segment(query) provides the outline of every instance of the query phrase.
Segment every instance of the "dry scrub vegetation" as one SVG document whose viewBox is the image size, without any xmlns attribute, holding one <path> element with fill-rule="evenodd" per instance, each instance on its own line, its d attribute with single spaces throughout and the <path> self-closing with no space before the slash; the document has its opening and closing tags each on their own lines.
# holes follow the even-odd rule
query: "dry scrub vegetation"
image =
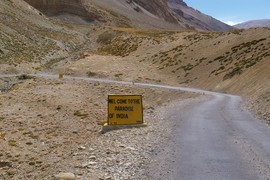
<svg viewBox="0 0 270 180">
<path fill-rule="evenodd" d="M 245 105 L 260 118 L 270 122 L 270 98 L 269 92 L 270 86 L 269 67 L 270 29 L 264 28 L 245 30 L 234 30 L 222 33 L 217 32 L 177 31 L 132 28 L 131 23 L 127 18 L 112 11 L 98 9 L 100 13 L 106 14 L 105 20 L 115 20 L 112 24 L 105 22 L 93 22 L 81 25 L 65 23 L 58 19 L 48 17 L 28 6 L 22 0 L 0 1 L 0 29 L 0 74 L 27 73 L 47 73 L 89 77 L 104 78 L 137 82 L 145 82 L 178 86 L 187 86 L 230 93 L 244 96 Z M 92 177 L 96 179 L 118 179 L 122 178 L 131 179 L 143 173 L 141 167 L 145 164 L 159 142 L 166 141 L 166 137 L 170 132 L 171 125 L 158 113 L 164 110 L 163 106 L 179 99 L 183 102 L 195 96 L 185 93 L 153 89 L 144 89 L 134 86 L 129 86 L 62 79 L 56 79 L 20 77 L 22 79 L 0 78 L 0 178 L 9 179 L 50 179 L 60 171 L 73 172 L 79 177 Z M 145 129 L 115 131 L 102 136 L 99 132 L 101 128 L 96 123 L 106 120 L 106 99 L 108 94 L 141 94 L 144 98 L 145 117 L 150 126 Z M 124 28 L 108 26 L 117 24 Z M 126 137 L 133 140 L 127 142 Z M 146 152 L 140 155 L 136 152 Z"/>
<path fill-rule="evenodd" d="M 251 89 L 260 88 L 252 86 L 252 82 L 249 86 L 245 84 L 245 78 L 251 72 L 259 70 L 265 64 L 269 61 L 270 32 L 270 28 L 263 28 L 247 30 L 234 30 L 222 33 L 212 32 L 207 33 L 203 32 L 187 31 L 157 31 L 143 30 L 128 28 L 112 28 L 114 32 L 118 32 L 118 35 L 110 39 L 105 46 L 101 47 L 98 52 L 104 55 L 110 55 L 122 57 L 126 61 L 130 61 L 147 66 L 151 69 L 157 69 L 154 71 L 160 72 L 171 79 L 165 83 L 186 85 L 213 90 L 226 91 L 239 95 L 243 94 L 247 97 L 258 98 L 269 89 L 269 84 L 264 82 L 265 78 L 260 80 L 258 74 L 253 74 L 255 77 L 251 80 L 259 81 L 262 87 L 255 92 L 248 91 L 247 89 Z M 242 88 L 233 88 L 239 86 L 238 80 L 241 79 Z M 260 76 L 268 77 L 264 70 Z M 260 116 L 269 121 L 269 116 Z M 263 106 L 265 102 L 258 100 L 258 102 Z M 265 111 L 269 112 L 269 108 Z"/>
<path fill-rule="evenodd" d="M 166 122 L 161 125 L 156 124 L 160 117 L 155 116 L 157 108 L 173 100 L 180 98 L 183 100 L 194 96 L 181 92 L 167 91 L 163 91 L 151 88 L 142 88 L 125 85 L 106 84 L 94 83 L 86 81 L 77 81 L 64 79 L 58 80 L 33 78 L 25 80 L 19 80 L 14 78 L 4 80 L 16 83 L 9 91 L 0 94 L 0 141 L 1 145 L 0 150 L 0 170 L 1 178 L 8 179 L 53 179 L 54 175 L 60 172 L 73 172 L 79 177 L 91 177 L 95 179 L 103 178 L 109 176 L 114 179 L 125 175 L 126 176 L 135 177 L 130 173 L 135 169 L 139 171 L 141 164 L 130 164 L 130 171 L 125 171 L 121 175 L 118 168 L 109 168 L 110 166 L 115 167 L 120 163 L 130 163 L 130 161 L 146 163 L 152 148 L 158 141 L 154 139 L 156 133 L 164 133 L 159 137 L 162 138 L 165 134 Z M 113 132 L 101 136 L 100 132 L 101 127 L 96 123 L 106 121 L 107 115 L 107 94 L 139 94 L 143 95 L 143 99 L 145 114 L 145 120 L 150 126 L 140 130 L 125 130 L 117 132 Z M 146 151 L 139 156 L 135 154 L 129 154 L 129 159 L 121 157 L 131 152 L 129 148 L 133 148 L 139 151 Z M 147 137 L 142 134 L 135 138 L 129 137 L 136 133 L 147 133 L 151 139 L 141 139 Z M 132 144 L 126 141 L 128 137 L 137 141 Z M 114 134 L 120 133 L 116 141 Z"/>
</svg>

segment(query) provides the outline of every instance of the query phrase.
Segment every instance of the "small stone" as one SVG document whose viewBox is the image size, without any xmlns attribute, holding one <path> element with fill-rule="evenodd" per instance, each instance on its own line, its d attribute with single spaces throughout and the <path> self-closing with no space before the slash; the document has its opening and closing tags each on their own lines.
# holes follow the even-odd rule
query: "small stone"
<svg viewBox="0 0 270 180">
<path fill-rule="evenodd" d="M 87 168 L 88 167 L 88 163 L 85 163 L 81 165 L 81 167 L 82 168 Z M 80 166 L 76 166 L 76 167 L 80 167 Z"/>
<path fill-rule="evenodd" d="M 77 149 L 81 150 L 85 150 L 87 148 L 83 146 L 81 146 Z"/>
<path fill-rule="evenodd" d="M 132 147 L 126 147 L 127 150 L 135 151 L 136 149 Z"/>
<path fill-rule="evenodd" d="M 87 168 L 88 167 L 97 165 L 97 162 L 90 162 L 82 164 L 82 168 Z"/>
<path fill-rule="evenodd" d="M 124 144 L 120 144 L 119 147 L 125 148 L 126 146 Z"/>
<path fill-rule="evenodd" d="M 89 159 L 94 160 L 96 160 L 96 156 L 93 155 L 89 157 Z"/>
<path fill-rule="evenodd" d="M 72 173 L 59 173 L 59 174 L 54 176 L 55 178 L 55 180 L 75 180 L 75 175 Z"/>
<path fill-rule="evenodd" d="M 128 167 L 132 165 L 132 163 L 127 163 L 123 165 L 126 167 Z"/>
<path fill-rule="evenodd" d="M 88 158 L 94 160 L 97 159 L 97 157 L 93 155 Z"/>
<path fill-rule="evenodd" d="M 97 162 L 89 162 L 88 165 L 92 166 L 97 165 Z"/>
<path fill-rule="evenodd" d="M 7 173 L 9 176 L 14 176 L 17 172 L 14 170 L 8 170 Z"/>
</svg>

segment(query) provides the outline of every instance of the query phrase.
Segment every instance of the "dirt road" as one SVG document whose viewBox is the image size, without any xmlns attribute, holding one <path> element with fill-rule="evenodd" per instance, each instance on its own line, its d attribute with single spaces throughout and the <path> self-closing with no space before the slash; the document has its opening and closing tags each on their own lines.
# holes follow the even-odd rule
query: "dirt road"
<svg viewBox="0 0 270 180">
<path fill-rule="evenodd" d="M 220 94 L 215 93 L 207 99 L 195 104 L 185 107 L 185 109 L 180 111 L 176 107 L 169 110 L 167 116 L 169 121 L 175 121 L 175 128 L 168 144 L 164 151 L 160 152 L 154 157 L 148 173 L 150 179 L 160 179 L 203 180 L 229 180 L 244 179 L 248 180 L 261 179 L 268 179 L 270 176 L 270 143 L 269 139 L 270 135 L 270 130 L 268 126 L 254 119 L 249 113 L 242 110 L 240 106 L 241 104 L 241 98 L 236 96 Z"/>
<path fill-rule="evenodd" d="M 198 179 L 212 180 L 243 179 L 266 179 L 270 177 L 270 144 L 269 140 L 270 134 L 270 129 L 267 125 L 260 122 L 255 119 L 247 112 L 241 109 L 241 98 L 237 96 L 188 88 L 177 87 L 162 85 L 119 81 L 93 78 L 73 77 L 66 76 L 63 78 L 72 79 L 77 79 L 81 81 L 96 81 L 104 83 L 133 85 L 135 86 L 166 89 L 178 91 L 185 91 L 209 95 L 207 98 L 179 109 L 177 103 L 167 110 L 166 120 L 174 124 L 171 135 L 168 141 L 158 149 L 154 153 L 152 161 L 147 167 L 147 179 L 179 179 L 183 180 Z M 34 75 L 35 76 L 54 79 L 59 77 L 46 74 Z"/>
<path fill-rule="evenodd" d="M 132 83 L 138 86 L 162 88 L 199 93 L 210 95 L 207 99 L 200 102 L 200 103 L 185 107 L 185 109 L 180 111 L 176 107 L 168 110 L 168 121 L 174 121 L 176 127 L 172 135 L 168 146 L 163 152 L 157 153 L 154 163 L 150 165 L 149 175 L 149 179 L 203 179 L 208 180 L 213 179 L 252 179 L 266 179 L 270 177 L 270 128 L 265 124 L 254 119 L 251 114 L 245 111 L 241 107 L 241 97 L 195 89 L 151 84 L 139 83 Z M 112 83 L 131 84 L 132 82 L 123 82 L 119 81 L 103 80 L 92 78 L 78 78 L 81 79 L 95 81 L 101 81 L 107 83 Z"/>
</svg>

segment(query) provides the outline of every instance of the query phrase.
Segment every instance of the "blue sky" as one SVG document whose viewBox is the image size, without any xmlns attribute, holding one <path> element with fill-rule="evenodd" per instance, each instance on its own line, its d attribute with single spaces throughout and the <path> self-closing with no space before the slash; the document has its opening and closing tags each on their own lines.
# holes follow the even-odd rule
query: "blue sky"
<svg viewBox="0 0 270 180">
<path fill-rule="evenodd" d="M 188 5 L 189 6 L 194 8 L 202 12 L 226 23 L 232 25 L 243 22 L 251 20 L 260 19 L 270 19 L 270 0 L 184 0 Z"/>
</svg>

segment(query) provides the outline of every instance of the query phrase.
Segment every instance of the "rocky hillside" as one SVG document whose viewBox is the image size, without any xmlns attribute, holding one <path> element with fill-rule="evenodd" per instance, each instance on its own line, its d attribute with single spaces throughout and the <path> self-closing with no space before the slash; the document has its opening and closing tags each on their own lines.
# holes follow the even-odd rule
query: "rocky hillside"
<svg viewBox="0 0 270 180">
<path fill-rule="evenodd" d="M 70 172 L 78 179 L 139 179 L 145 173 L 143 167 L 147 164 L 162 142 L 166 142 L 171 134 L 171 130 L 178 127 L 166 120 L 168 109 L 175 108 L 182 108 L 189 103 L 194 94 L 151 88 L 144 88 L 131 84 L 121 84 L 84 81 L 77 78 L 65 79 L 54 79 L 24 75 L 16 77 L 1 77 L 4 74 L 36 73 L 41 74 L 61 74 L 79 77 L 91 77 L 124 81 L 163 84 L 185 87 L 194 87 L 238 95 L 242 96 L 245 104 L 256 115 L 270 124 L 270 51 L 270 28 L 236 29 L 224 32 L 208 32 L 225 30 L 212 18 L 190 8 L 183 1 L 169 0 L 168 5 L 162 0 L 151 1 L 143 0 L 38 0 L 26 0 L 0 0 L 0 150 L 0 178 L 5 179 L 54 179 L 62 172 Z M 101 135 L 98 124 L 106 120 L 106 99 L 108 94 L 141 94 L 144 98 L 144 116 L 149 126 L 141 129 L 128 129 L 110 132 Z"/>
<path fill-rule="evenodd" d="M 89 76 L 94 75 L 102 77 L 155 82 L 168 82 L 165 78 L 170 78 L 173 84 L 203 88 L 229 92 L 246 95 L 262 101 L 270 86 L 264 82 L 269 82 L 269 65 L 269 36 L 270 32 L 268 28 L 264 28 L 248 30 L 233 30 L 226 32 L 210 32 L 159 30 L 146 30 L 137 27 L 153 27 L 158 28 L 164 26 L 178 28 L 182 21 L 176 16 L 176 12 L 194 20 L 200 13 L 194 14 L 192 9 L 187 6 L 183 1 L 168 0 L 168 6 L 164 5 L 164 1 L 154 1 L 156 4 L 151 7 L 145 2 L 135 1 L 106 0 L 100 1 L 95 0 L 87 1 L 57 1 L 58 3 L 43 0 L 41 5 L 35 1 L 26 0 L 40 10 L 35 9 L 24 1 L 16 0 L 0 1 L 1 23 L 0 42 L 1 74 L 42 72 L 43 71 L 64 72 L 68 74 Z M 106 60 L 112 57 L 116 57 L 115 64 L 122 64 L 120 70 L 112 72 Z M 83 62 L 89 54 L 99 60 L 94 64 Z M 81 19 L 82 24 L 64 23 L 62 19 L 73 22 Z M 169 12 L 159 14 L 154 10 L 160 8 L 165 6 L 164 11 Z M 119 26 L 131 27 L 136 25 L 136 28 L 119 28 Z M 139 76 L 142 71 L 146 74 L 144 78 Z M 170 11 L 169 7 L 175 7 L 175 12 Z M 88 13 L 83 16 L 79 13 L 84 11 Z M 96 55 L 102 55 L 102 58 L 96 58 Z M 100 67 L 105 69 L 96 72 Z M 250 78 L 251 73 L 254 78 Z M 189 16 L 184 14 L 188 12 Z M 104 25 L 111 25 L 110 27 Z"/>
<path fill-rule="evenodd" d="M 83 0 L 70 1 L 70 0 L 59 1 L 47 0 L 43 1 L 25 0 L 30 4 L 47 15 L 52 16 L 56 16 L 65 19 L 73 20 L 75 22 L 71 16 L 78 16 L 89 22 L 98 22 L 107 23 L 108 25 L 112 25 L 125 27 L 130 26 L 149 28 L 168 29 L 194 29 L 210 31 L 226 31 L 233 28 L 225 24 L 199 12 L 189 7 L 181 0 L 157 0 L 153 1 L 133 0 L 101 0 L 103 1 L 93 0 L 89 1 Z"/>
<path fill-rule="evenodd" d="M 49 18 L 44 14 L 31 6 L 24 1 L 18 0 L 12 0 L 8 1 L 0 1 L 0 54 L 1 74 L 6 73 L 30 72 L 50 67 L 55 62 L 57 62 L 67 58 L 70 59 L 76 58 L 84 49 L 85 46 L 89 49 L 94 48 L 93 43 L 89 34 L 93 30 L 93 26 L 78 26 L 71 24 L 65 24 L 61 21 L 57 21 Z M 53 13 L 53 10 L 49 11 Z"/>
<path fill-rule="evenodd" d="M 194 20 L 201 13 L 194 14 L 193 9 L 187 6 L 184 1 L 176 0 L 168 0 L 168 5 L 161 0 L 153 1 L 151 6 L 146 1 L 134 0 L 127 1 L 113 0 L 107 0 L 99 1 L 95 0 L 87 1 L 82 1 L 78 0 L 74 1 L 67 0 L 61 1 L 41 1 L 25 0 L 29 3 L 40 10 L 39 11 L 23 1 L 17 0 L 1 1 L 0 12 L 1 10 L 1 45 L 1 61 L 16 66 L 21 65 L 17 62 L 38 62 L 47 63 L 49 59 L 65 58 L 74 52 L 81 50 L 93 51 L 100 46 L 106 45 L 103 49 L 108 48 L 116 42 L 123 31 L 113 31 L 109 28 L 99 26 L 110 24 L 120 25 L 130 25 L 140 22 L 132 19 L 135 18 L 142 20 L 144 15 L 148 15 L 149 19 L 153 18 L 160 22 L 162 18 L 167 23 L 171 25 L 181 20 L 171 11 L 169 7 L 178 9 L 178 13 L 187 19 L 190 18 Z M 215 61 L 223 61 L 223 56 L 229 58 L 228 62 L 233 65 L 237 59 L 243 59 L 243 64 L 248 63 L 252 64 L 262 56 L 255 56 L 255 52 L 261 53 L 267 56 L 267 44 L 263 45 L 259 48 L 252 49 L 251 47 L 259 45 L 268 39 L 268 29 L 263 29 L 255 31 L 259 36 L 255 36 L 249 31 L 234 30 L 226 33 L 203 33 L 193 32 L 190 36 L 184 37 L 184 41 L 193 43 L 185 45 L 190 49 L 194 51 L 205 44 L 214 43 L 213 47 L 220 49 L 217 53 L 219 58 Z M 72 24 L 66 24 L 59 20 L 51 19 L 46 16 L 63 16 L 67 14 L 69 16 L 74 15 L 74 21 L 79 16 L 89 23 L 80 26 Z M 160 31 L 161 35 L 157 35 L 155 30 L 153 34 L 149 32 L 153 36 L 165 36 L 162 32 L 175 33 L 179 33 L 172 31 Z M 136 49 L 135 46 L 141 47 L 134 40 L 130 40 L 134 48 L 127 51 L 131 52 Z M 200 52 L 200 56 L 205 53 L 211 52 L 212 48 L 204 47 L 204 53 Z M 133 15 L 131 19 L 119 14 L 120 12 L 124 14 L 128 14 Z M 246 53 L 236 54 L 238 48 Z M 194 56 L 189 50 L 185 54 L 190 53 L 189 57 Z M 233 37 L 229 43 L 226 37 Z M 172 41 L 171 47 L 179 41 Z M 215 73 L 224 72 L 223 70 L 216 70 Z M 226 48 L 229 48 L 224 56 L 223 54 Z M 236 67 L 229 67 L 230 71 Z M 119 54 L 124 54 L 127 52 L 123 51 Z M 216 35 L 220 40 L 215 40 Z M 250 41 L 245 37 L 250 36 Z M 189 64 L 193 64 L 190 58 Z M 206 18 L 212 19 L 208 16 L 204 16 Z M 164 14 L 159 12 L 164 10 Z M 265 36 L 261 38 L 261 33 Z M 178 56 L 185 59 L 187 57 Z M 129 47 L 126 42 L 126 48 Z M 231 42 L 237 43 L 232 45 Z M 140 25 L 144 26 L 144 22 Z M 155 24 L 158 26 L 162 24 Z M 137 28 L 130 28 L 135 30 Z M 173 58 L 171 60 L 178 59 Z"/>
<path fill-rule="evenodd" d="M 192 8 L 187 6 L 185 2 L 181 0 L 157 0 L 153 1 L 135 0 L 130 0 L 126 1 L 116 0 L 111 1 L 105 0 L 101 2 L 94 0 L 98 4 L 110 9 L 127 17 L 137 24 L 144 24 L 148 24 L 148 28 L 158 27 L 164 29 L 194 29 L 208 31 L 225 31 L 230 30 L 233 28 L 225 24 Z M 146 16 L 143 19 L 146 21 L 143 23 L 142 22 L 136 23 L 139 19 L 135 18 L 142 15 Z M 129 11 L 119 8 L 122 7 L 128 8 L 133 7 Z M 170 21 L 171 25 L 168 24 Z"/>
<path fill-rule="evenodd" d="M 127 61 L 134 61 L 142 66 L 149 66 L 147 78 L 142 78 L 143 71 L 134 74 L 132 73 L 132 77 L 128 74 L 137 70 L 130 68 L 125 74 L 122 70 L 120 77 L 125 77 L 125 80 L 145 81 L 154 80 L 158 82 L 175 84 L 182 86 L 188 86 L 218 91 L 227 92 L 244 96 L 256 105 L 261 104 L 258 114 L 263 114 L 264 118 L 270 120 L 269 103 L 270 101 L 269 96 L 267 99 L 263 98 L 268 96 L 270 87 L 269 80 L 269 67 L 270 55 L 269 50 L 270 46 L 270 29 L 266 28 L 261 29 L 241 30 L 234 30 L 222 33 L 214 32 L 210 33 L 200 32 L 157 31 L 153 31 L 130 29 L 115 29 L 125 34 L 115 37 L 109 44 L 99 49 L 99 53 L 106 55 L 111 55 L 118 56 Z M 162 74 L 165 79 L 155 79 L 160 76 L 157 74 Z M 158 73 L 149 70 L 156 69 Z M 110 69 L 108 64 L 106 69 Z M 116 73 L 115 77 L 119 76 Z"/>
<path fill-rule="evenodd" d="M 178 23 L 178 19 L 175 16 L 171 11 L 166 2 L 167 1 L 160 0 L 152 1 L 150 4 L 148 1 L 136 0 L 130 0 L 129 3 L 134 5 L 138 7 L 138 10 L 140 7 L 146 10 L 152 14 L 165 20 L 169 22 L 176 23 L 174 24 Z"/>
<path fill-rule="evenodd" d="M 88 11 L 86 7 L 82 4 L 81 0 L 66 0 L 62 1 L 46 0 L 42 1 L 30 0 L 24 0 L 28 3 L 37 9 L 49 16 L 60 16 L 64 14 L 71 14 L 75 16 L 78 16 L 82 18 L 86 21 L 92 22 L 93 21 L 97 20 L 101 20 L 101 15 L 103 15 L 93 11 Z"/>
<path fill-rule="evenodd" d="M 250 28 L 265 27 L 270 27 L 270 19 L 263 19 L 261 20 L 255 20 L 249 21 L 235 25 L 234 27 L 236 28 L 243 29 L 241 28 L 246 29 Z"/>
<path fill-rule="evenodd" d="M 190 25 L 188 26 L 194 27 L 197 29 L 201 29 L 209 31 L 225 31 L 230 30 L 233 28 L 232 27 L 217 20 L 210 16 L 206 15 L 202 13 L 197 10 L 195 10 L 187 5 L 183 0 L 167 0 L 169 6 L 179 17 L 184 23 Z"/>
</svg>

